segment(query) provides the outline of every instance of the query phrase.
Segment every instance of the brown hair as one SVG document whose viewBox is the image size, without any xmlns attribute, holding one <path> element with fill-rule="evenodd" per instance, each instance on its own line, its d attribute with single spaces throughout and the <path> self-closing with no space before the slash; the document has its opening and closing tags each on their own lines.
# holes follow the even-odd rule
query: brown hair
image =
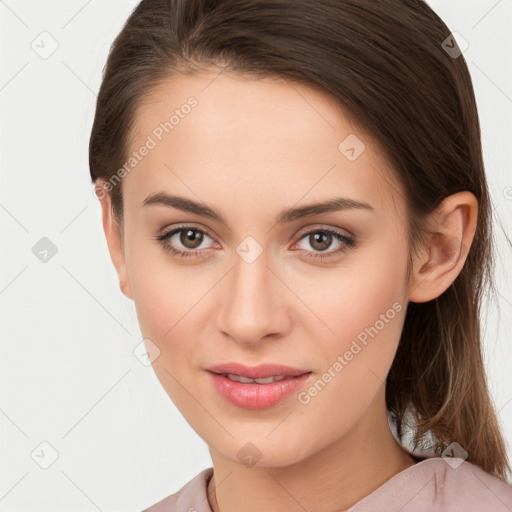
<svg viewBox="0 0 512 512">
<path fill-rule="evenodd" d="M 447 195 L 466 190 L 474 193 L 479 203 L 478 226 L 464 266 L 452 285 L 437 298 L 425 303 L 409 303 L 399 346 L 386 383 L 386 405 L 395 418 L 400 438 L 410 413 L 414 421 L 414 446 L 430 450 L 438 456 L 455 440 L 468 454 L 468 461 L 505 480 L 509 469 L 505 445 L 487 384 L 481 349 L 480 310 L 486 285 L 496 295 L 494 280 L 494 247 L 491 218 L 492 210 L 483 164 L 479 121 L 473 88 L 467 65 L 446 25 L 423 0 L 144 0 L 137 5 L 111 47 L 100 88 L 89 148 L 90 175 L 95 184 L 98 178 L 110 183 L 127 158 L 136 111 L 161 82 L 178 73 L 193 74 L 204 69 L 226 70 L 255 77 L 274 76 L 304 84 L 329 94 L 383 147 L 405 191 L 410 249 L 415 251 L 429 230 L 425 219 Z M 122 233 L 122 181 L 111 189 L 113 213 Z"/>
</svg>

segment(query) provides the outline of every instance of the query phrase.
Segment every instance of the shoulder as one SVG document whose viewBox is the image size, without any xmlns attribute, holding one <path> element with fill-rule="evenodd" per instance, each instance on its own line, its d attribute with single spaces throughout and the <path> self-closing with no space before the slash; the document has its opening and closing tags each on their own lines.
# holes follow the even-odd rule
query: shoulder
<svg viewBox="0 0 512 512">
<path fill-rule="evenodd" d="M 512 504 L 510 500 L 512 497 L 512 485 L 486 472 L 478 466 L 461 459 L 456 460 L 455 464 L 448 464 L 443 458 L 438 458 L 438 464 L 443 469 L 436 472 L 443 477 L 445 483 L 450 486 L 453 490 L 463 490 L 470 496 L 476 496 L 480 495 L 485 496 L 493 494 L 492 490 L 496 492 L 496 497 L 501 496 L 508 499 L 508 505 Z"/>
<path fill-rule="evenodd" d="M 450 510 L 457 510 L 461 506 L 468 511 L 475 511 L 492 510 L 498 512 L 512 511 L 512 485 L 486 472 L 476 465 L 461 459 L 450 459 L 451 465 L 439 457 L 438 462 L 439 467 L 436 472 L 437 484 L 444 487 L 443 498 Z"/>
<path fill-rule="evenodd" d="M 202 471 L 182 487 L 175 493 L 167 497 L 141 512 L 211 512 L 207 496 L 207 487 L 209 480 L 213 474 L 213 468 L 211 467 Z"/>
<path fill-rule="evenodd" d="M 458 512 L 462 509 L 466 512 L 510 512 L 512 508 L 512 486 L 500 479 L 487 473 L 477 466 L 460 458 L 445 459 L 441 457 L 433 457 L 422 461 L 396 475 L 348 510 L 351 512 L 376 512 L 380 510 L 399 510 L 403 512 L 425 512 L 433 510 L 440 512 Z"/>
</svg>

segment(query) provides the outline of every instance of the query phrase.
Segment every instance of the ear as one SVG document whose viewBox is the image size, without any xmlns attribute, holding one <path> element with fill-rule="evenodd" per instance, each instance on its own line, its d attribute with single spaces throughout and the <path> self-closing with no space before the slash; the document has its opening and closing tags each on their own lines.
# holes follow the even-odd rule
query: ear
<svg viewBox="0 0 512 512">
<path fill-rule="evenodd" d="M 116 269 L 118 276 L 121 290 L 126 297 L 133 300 L 125 259 L 123 240 L 121 230 L 114 217 L 112 207 L 111 195 L 102 184 L 102 180 L 98 179 L 95 188 L 96 192 L 96 196 L 99 200 L 102 208 L 102 220 L 103 226 L 111 259 Z"/>
<path fill-rule="evenodd" d="M 429 235 L 429 241 L 426 247 L 423 247 L 419 254 L 413 257 L 413 270 L 409 286 L 409 301 L 418 303 L 430 301 L 442 294 L 454 281 L 462 269 L 464 264 L 476 230 L 478 214 L 478 202 L 475 196 L 469 191 L 463 191 L 445 198 L 435 211 L 431 215 L 430 221 L 433 228 L 433 234 Z"/>
</svg>

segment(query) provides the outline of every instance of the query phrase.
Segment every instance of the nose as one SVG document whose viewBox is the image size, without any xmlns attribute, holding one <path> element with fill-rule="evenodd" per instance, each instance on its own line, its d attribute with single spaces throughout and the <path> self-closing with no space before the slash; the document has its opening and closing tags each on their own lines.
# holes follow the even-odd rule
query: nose
<svg viewBox="0 0 512 512">
<path fill-rule="evenodd" d="M 241 344 L 248 345 L 258 345 L 265 338 L 275 338 L 285 335 L 291 327 L 290 309 L 291 303 L 289 303 L 291 294 L 276 271 L 272 268 L 264 251 L 257 259 L 249 263 L 235 253 L 233 267 L 223 281 L 222 286 L 218 289 L 217 327 L 220 331 L 229 336 Z"/>
</svg>

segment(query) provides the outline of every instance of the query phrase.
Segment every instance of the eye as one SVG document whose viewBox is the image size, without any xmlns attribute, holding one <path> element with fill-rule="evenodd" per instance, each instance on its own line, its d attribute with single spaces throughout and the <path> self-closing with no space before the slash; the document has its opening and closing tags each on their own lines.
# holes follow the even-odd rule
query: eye
<svg viewBox="0 0 512 512">
<path fill-rule="evenodd" d="M 194 256 L 206 247 L 200 247 L 204 241 L 205 237 L 211 238 L 206 232 L 193 226 L 180 226 L 168 232 L 158 236 L 156 238 L 161 244 L 165 251 L 170 252 L 180 257 Z M 180 246 L 185 248 L 180 250 Z"/>
<path fill-rule="evenodd" d="M 317 257 L 321 258 L 332 257 L 344 252 L 355 246 L 355 239 L 334 230 L 326 229 L 315 229 L 317 230 L 310 231 L 301 236 L 300 241 L 306 240 L 314 250 L 305 250 L 309 253 L 309 257 Z M 333 242 L 338 242 L 339 244 L 338 248 L 334 250 L 326 252 Z"/>
</svg>

